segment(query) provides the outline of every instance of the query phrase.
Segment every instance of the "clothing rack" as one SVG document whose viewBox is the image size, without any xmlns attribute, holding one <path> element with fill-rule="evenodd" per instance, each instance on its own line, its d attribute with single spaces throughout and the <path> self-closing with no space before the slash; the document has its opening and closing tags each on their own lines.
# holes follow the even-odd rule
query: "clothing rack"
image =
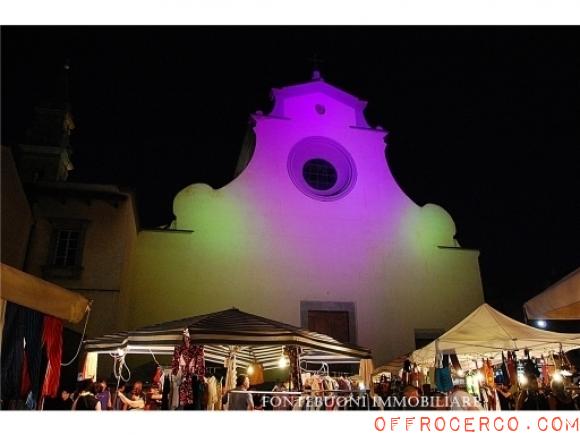
<svg viewBox="0 0 580 435">
<path fill-rule="evenodd" d="M 329 373 L 329 367 L 327 363 L 326 362 L 316 363 L 314 364 L 320 364 L 320 368 L 317 370 L 312 370 L 308 369 L 308 364 L 309 364 L 306 360 L 305 362 L 306 366 L 302 368 L 302 362 L 304 361 L 300 361 L 299 368 L 302 374 L 303 373 L 308 373 L 323 376 L 327 376 Z"/>
</svg>

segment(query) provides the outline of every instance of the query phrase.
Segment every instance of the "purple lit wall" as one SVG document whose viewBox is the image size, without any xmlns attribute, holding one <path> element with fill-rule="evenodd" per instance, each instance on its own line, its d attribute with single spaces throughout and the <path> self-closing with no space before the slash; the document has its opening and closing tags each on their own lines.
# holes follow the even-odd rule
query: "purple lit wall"
<svg viewBox="0 0 580 435">
<path fill-rule="evenodd" d="M 126 321 L 132 326 L 224 309 L 232 306 L 297 325 L 304 323 L 304 307 L 313 302 L 330 310 L 348 304 L 353 307 L 351 315 L 354 342 L 372 348 L 376 364 L 413 349 L 416 331 L 447 329 L 481 303 L 483 299 L 476 251 L 460 249 L 454 238 L 455 228 L 451 217 L 437 205 L 418 206 L 405 195 L 394 180 L 384 156 L 386 131 L 369 127 L 363 113 L 366 103 L 320 80 L 274 90 L 275 106 L 271 113 L 254 115 L 257 141 L 252 159 L 242 173 L 228 185 L 216 191 L 204 184 L 191 185 L 180 192 L 174 200 L 175 228 L 194 232 L 142 232 L 138 239 L 131 278 Z"/>
</svg>

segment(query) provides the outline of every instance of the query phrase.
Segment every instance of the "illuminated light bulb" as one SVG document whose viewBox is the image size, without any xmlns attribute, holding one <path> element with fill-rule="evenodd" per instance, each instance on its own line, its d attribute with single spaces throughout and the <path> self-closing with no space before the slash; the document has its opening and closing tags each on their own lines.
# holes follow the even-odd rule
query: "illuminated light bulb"
<svg viewBox="0 0 580 435">
<path fill-rule="evenodd" d="M 284 368 L 287 367 L 288 363 L 288 361 L 287 359 L 283 354 L 278 361 L 278 365 L 280 368 Z"/>
<path fill-rule="evenodd" d="M 548 325 L 547 324 L 545 320 L 538 320 L 537 322 L 536 320 L 536 325 L 540 328 L 544 328 Z"/>
<path fill-rule="evenodd" d="M 247 368 L 246 372 L 248 375 L 252 375 L 254 372 L 254 368 L 253 364 L 249 364 Z"/>
<path fill-rule="evenodd" d="M 553 380 L 556 382 L 562 382 L 564 378 L 563 379 L 562 373 L 558 372 L 555 372 L 553 376 Z"/>
<path fill-rule="evenodd" d="M 456 374 L 458 375 L 456 376 L 463 377 L 464 375 L 464 371 L 462 369 L 458 369 L 460 370 L 457 370 Z"/>
<path fill-rule="evenodd" d="M 527 385 L 528 381 L 527 377 L 525 375 L 521 374 L 519 375 L 518 376 L 518 380 L 521 386 Z"/>
<path fill-rule="evenodd" d="M 365 385 L 364 383 L 360 383 L 359 385 L 359 389 L 361 390 L 365 390 Z"/>
<path fill-rule="evenodd" d="M 482 374 L 484 373 L 478 372 L 476 376 L 476 377 L 479 382 L 483 382 L 485 379 L 484 375 Z"/>
</svg>

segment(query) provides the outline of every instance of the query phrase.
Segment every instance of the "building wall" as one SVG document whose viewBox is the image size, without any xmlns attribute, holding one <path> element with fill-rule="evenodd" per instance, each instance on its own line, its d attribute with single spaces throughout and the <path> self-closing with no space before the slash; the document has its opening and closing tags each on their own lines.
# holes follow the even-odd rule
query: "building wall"
<svg viewBox="0 0 580 435">
<path fill-rule="evenodd" d="M 1 259 L 2 263 L 9 265 L 18 269 L 22 270 L 24 265 L 28 240 L 30 231 L 33 221 L 32 213 L 22 186 L 11 151 L 8 147 L 1 146 L 1 163 L 2 167 L 1 174 L 1 237 L 2 241 L 1 250 Z"/>
<path fill-rule="evenodd" d="M 128 326 L 136 326 L 235 307 L 296 325 L 301 325 L 300 308 L 302 301 L 348 302 L 354 304 L 358 344 L 372 349 L 376 362 L 380 363 L 414 349 L 415 329 L 448 329 L 483 302 L 477 251 L 460 249 L 454 238 L 455 228 L 452 218 L 441 208 L 431 204 L 421 207 L 412 202 L 401 190 L 390 173 L 384 154 L 384 131 L 368 128 L 362 114 L 363 104 L 323 83 L 278 90 L 272 116 L 256 116 L 256 147 L 250 163 L 234 181 L 217 191 L 204 184 L 190 185 L 177 195 L 173 204 L 177 228 L 193 232 L 141 232 L 137 240 L 128 303 Z M 356 180 L 348 194 L 333 201 L 321 201 L 304 194 L 293 181 L 291 159 L 298 143 L 312 137 L 323 137 L 338 142 L 354 162 Z"/>
<path fill-rule="evenodd" d="M 75 219 L 88 221 L 84 242 L 82 266 L 83 270 L 78 278 L 70 279 L 46 277 L 50 281 L 79 293 L 93 301 L 90 319 L 87 329 L 87 335 L 91 337 L 118 330 L 122 326 L 119 315 L 123 274 L 126 270 L 132 245 L 136 235 L 136 229 L 132 199 L 128 196 L 126 200 L 117 202 L 115 207 L 112 202 L 99 199 L 85 200 L 69 195 L 65 200 L 48 195 L 44 195 L 37 198 L 33 206 L 36 222 L 31 244 L 27 272 L 41 277 L 45 275 L 43 269 L 49 263 L 52 233 L 54 229 L 51 219 Z M 82 330 L 83 324 L 67 326 L 76 331 Z"/>
</svg>

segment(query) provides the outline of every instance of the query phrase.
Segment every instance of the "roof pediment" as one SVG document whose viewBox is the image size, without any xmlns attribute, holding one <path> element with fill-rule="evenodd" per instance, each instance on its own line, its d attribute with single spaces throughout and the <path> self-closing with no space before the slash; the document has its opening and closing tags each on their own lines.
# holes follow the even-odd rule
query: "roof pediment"
<svg viewBox="0 0 580 435">
<path fill-rule="evenodd" d="M 367 102 L 356 97 L 334 86 L 327 83 L 321 79 L 317 79 L 311 81 L 281 88 L 274 88 L 272 92 L 275 100 L 275 104 L 270 116 L 296 118 L 297 112 L 287 102 L 290 100 L 301 99 L 302 96 L 306 101 L 313 96 L 322 94 L 335 102 L 339 106 L 343 106 L 350 109 L 354 112 L 353 124 L 358 127 L 368 128 L 369 126 L 364 117 L 364 112 Z"/>
</svg>

